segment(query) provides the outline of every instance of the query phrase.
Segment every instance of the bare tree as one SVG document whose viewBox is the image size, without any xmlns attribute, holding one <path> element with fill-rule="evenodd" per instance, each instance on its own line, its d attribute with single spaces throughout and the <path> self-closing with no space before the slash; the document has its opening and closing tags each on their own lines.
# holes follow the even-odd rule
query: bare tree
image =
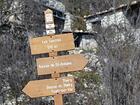
<svg viewBox="0 0 140 105">
<path fill-rule="evenodd" d="M 128 5 L 125 11 L 125 15 L 128 16 L 129 14 L 129 20 L 130 24 L 125 24 L 128 22 L 120 22 L 120 24 L 113 24 L 105 23 L 109 25 L 107 27 L 103 27 L 99 29 L 100 31 L 98 35 L 97 36 L 97 41 L 99 49 L 98 52 L 99 60 L 102 65 L 102 76 L 103 84 L 104 90 L 103 88 L 104 94 L 103 105 L 139 105 L 139 99 L 140 89 L 139 91 L 140 83 L 139 79 L 140 71 L 140 60 L 139 31 L 140 18 L 140 11 L 139 12 L 138 11 L 136 16 L 134 16 L 134 11 L 133 7 L 129 6 Z M 114 11 L 114 15 L 118 14 L 116 13 L 118 12 Z M 135 20 L 136 21 L 134 24 L 134 17 L 136 17 Z M 113 17 L 117 19 L 115 20 L 118 21 L 116 16 Z M 140 9 L 139 7 L 138 9 L 139 11 Z M 108 20 L 111 21 L 113 20 Z"/>
<path fill-rule="evenodd" d="M 30 11 L 29 6 L 30 5 L 30 8 L 32 8 L 35 6 L 30 4 L 27 4 L 26 5 L 25 0 L 2 0 L 1 2 L 0 15 L 0 51 L 1 49 L 0 58 L 0 79 L 1 83 L 0 90 L 0 96 L 4 97 L 3 98 L 3 103 L 8 100 L 15 99 L 16 105 L 18 105 L 24 103 L 26 104 L 28 97 L 25 97 L 22 92 L 22 89 L 29 80 L 34 78 L 35 75 L 31 75 L 35 73 L 35 68 L 34 64 L 32 60 L 33 60 L 31 56 L 29 47 L 28 42 L 28 36 L 30 33 L 28 32 L 30 32 L 34 33 L 33 28 L 31 26 L 36 22 L 32 20 L 32 17 L 29 17 L 27 22 L 24 16 L 29 15 L 26 11 Z M 29 23 L 30 20 L 30 26 L 26 23 Z M 30 27 L 33 29 L 30 30 L 29 26 Z M 21 97 L 22 99 L 19 98 Z M 20 103 L 18 102 L 21 101 Z"/>
</svg>

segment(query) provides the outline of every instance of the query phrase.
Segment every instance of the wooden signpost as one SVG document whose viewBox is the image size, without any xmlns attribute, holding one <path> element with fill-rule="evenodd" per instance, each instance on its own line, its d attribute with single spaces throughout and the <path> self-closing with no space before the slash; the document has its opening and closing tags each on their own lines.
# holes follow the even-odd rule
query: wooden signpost
<svg viewBox="0 0 140 105">
<path fill-rule="evenodd" d="M 70 50 L 75 48 L 74 43 L 73 33 L 68 33 L 66 34 L 53 35 L 49 35 L 41 37 L 31 39 L 30 42 L 31 53 L 34 55 L 36 54 L 40 54 L 49 53 L 49 57 L 47 58 L 40 58 L 36 60 L 37 64 L 37 67 L 38 75 L 45 75 L 50 74 L 52 75 L 52 79 L 48 79 L 31 81 L 27 84 L 23 90 L 24 94 L 25 93 L 32 98 L 42 97 L 47 96 L 54 96 L 54 99 L 55 105 L 63 105 L 63 94 L 74 93 L 75 91 L 75 87 L 74 78 L 72 77 L 60 77 L 60 73 L 69 72 L 71 72 L 81 70 L 85 67 L 88 61 L 85 59 L 83 55 L 79 54 L 72 55 L 68 55 L 58 56 L 58 51 L 63 51 Z M 52 11 L 48 10 L 45 14 L 46 23 L 50 24 L 53 20 L 53 19 L 48 20 L 48 16 L 52 17 L 52 15 L 47 15 L 50 13 L 52 13 Z M 46 27 L 46 31 L 48 31 L 49 25 L 47 26 Z M 53 27 L 55 25 L 50 25 L 50 28 L 51 26 Z"/>
</svg>

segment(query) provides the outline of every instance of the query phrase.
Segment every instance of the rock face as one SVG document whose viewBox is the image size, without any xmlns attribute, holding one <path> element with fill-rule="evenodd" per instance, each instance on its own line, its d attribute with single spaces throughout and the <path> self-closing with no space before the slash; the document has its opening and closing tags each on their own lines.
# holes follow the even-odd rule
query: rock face
<svg viewBox="0 0 140 105">
<path fill-rule="evenodd" d="M 47 5 L 48 6 L 49 6 L 63 12 L 65 11 L 65 6 L 60 2 L 56 0 L 41 0 L 39 1 Z"/>
</svg>

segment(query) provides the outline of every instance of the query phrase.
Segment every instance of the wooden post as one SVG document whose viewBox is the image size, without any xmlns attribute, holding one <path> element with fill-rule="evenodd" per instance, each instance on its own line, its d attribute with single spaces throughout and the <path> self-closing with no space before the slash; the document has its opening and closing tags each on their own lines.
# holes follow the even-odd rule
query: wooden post
<svg viewBox="0 0 140 105">
<path fill-rule="evenodd" d="M 58 94 L 59 95 L 55 95 L 54 98 L 55 105 L 63 105 L 63 96 Z"/>
<path fill-rule="evenodd" d="M 54 22 L 53 15 L 53 11 L 49 9 L 48 9 L 43 13 L 45 13 L 45 17 L 46 29 L 47 34 L 55 34 L 55 30 L 54 25 L 55 27 Z M 63 105 L 63 96 L 58 94 L 57 93 L 54 97 L 54 101 L 55 105 Z M 55 72 L 52 74 L 51 74 L 53 79 L 54 77 L 56 79 L 60 77 L 60 74 Z M 57 52 L 52 51 L 54 52 L 49 53 L 49 57 L 53 57 L 57 56 Z M 53 31 L 50 33 L 49 30 Z"/>
<path fill-rule="evenodd" d="M 54 101 L 55 105 L 63 105 L 63 96 L 59 94 L 56 94 L 54 97 Z M 55 72 L 52 74 L 51 73 L 52 77 L 52 78 L 56 79 L 60 77 L 60 74 Z M 53 57 L 57 56 L 57 52 L 51 52 L 50 54 L 49 52 L 49 57 Z"/>
</svg>

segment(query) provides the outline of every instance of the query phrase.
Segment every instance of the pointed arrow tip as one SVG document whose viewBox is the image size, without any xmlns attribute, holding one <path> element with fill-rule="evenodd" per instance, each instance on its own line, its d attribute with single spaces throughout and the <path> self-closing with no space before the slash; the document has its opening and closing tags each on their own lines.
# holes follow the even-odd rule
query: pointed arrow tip
<svg viewBox="0 0 140 105">
<path fill-rule="evenodd" d="M 29 81 L 22 90 L 22 92 L 29 96 L 29 97 L 33 98 L 31 94 L 30 93 L 31 88 L 30 90 L 31 81 Z"/>
</svg>

